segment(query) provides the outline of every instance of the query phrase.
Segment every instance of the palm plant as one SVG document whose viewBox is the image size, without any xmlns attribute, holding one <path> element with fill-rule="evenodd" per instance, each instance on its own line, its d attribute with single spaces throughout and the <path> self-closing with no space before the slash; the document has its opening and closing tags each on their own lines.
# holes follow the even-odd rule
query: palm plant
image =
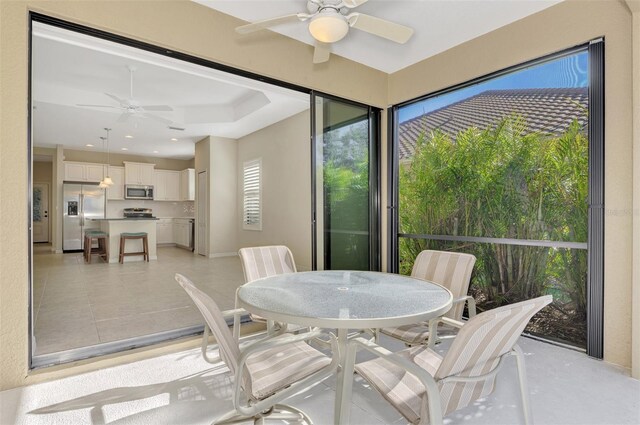
<svg viewBox="0 0 640 425">
<path fill-rule="evenodd" d="M 488 237 L 513 239 L 587 242 L 588 140 L 576 120 L 560 136 L 529 132 L 522 117 L 511 116 L 485 129 L 469 128 L 452 137 L 440 131 L 421 134 L 416 143 L 415 156 L 400 168 L 400 228 L 402 233 Z M 586 314 L 586 254 L 578 250 L 498 244 L 458 243 L 402 238 L 400 246 L 401 272 L 409 273 L 412 260 L 423 249 L 461 250 L 473 253 L 478 259 L 472 286 L 481 299 L 480 306 L 487 308 L 531 298 L 550 292 L 557 296 L 556 309 L 566 321 L 583 320 Z"/>
</svg>

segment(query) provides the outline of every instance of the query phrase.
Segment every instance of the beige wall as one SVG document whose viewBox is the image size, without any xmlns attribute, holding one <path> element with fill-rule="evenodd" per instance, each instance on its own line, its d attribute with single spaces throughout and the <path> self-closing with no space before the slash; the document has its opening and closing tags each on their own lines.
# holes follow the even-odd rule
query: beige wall
<svg viewBox="0 0 640 425">
<path fill-rule="evenodd" d="M 236 224 L 238 231 L 238 246 L 242 247 L 281 244 L 288 246 L 292 250 L 298 270 L 311 270 L 311 224 L 310 220 L 311 200 L 311 174 L 310 151 L 310 112 L 306 111 L 239 139 L 237 163 L 238 175 L 238 195 Z M 263 178 L 262 211 L 263 222 L 261 231 L 242 230 L 242 174 L 244 162 L 261 158 Z"/>
<path fill-rule="evenodd" d="M 37 182 L 50 183 L 52 182 L 52 170 L 53 166 L 52 162 L 34 162 L 32 170 L 33 170 L 33 182 Z"/>
<path fill-rule="evenodd" d="M 199 204 L 202 202 L 209 203 L 209 196 L 205 201 L 199 196 L 200 190 L 199 188 L 200 184 L 199 173 L 206 172 L 208 181 L 210 166 L 210 138 L 206 137 L 196 143 L 195 150 L 195 156 L 194 160 L 195 164 L 196 180 L 196 199 L 195 203 L 196 219 L 195 239 L 194 243 L 196 253 L 209 256 L 209 232 L 202 230 L 209 229 L 209 209 L 207 206 L 205 217 L 200 217 L 198 213 L 199 209 Z M 204 243 L 205 252 L 199 252 L 200 243 Z M 205 220 L 205 224 L 200 222 Z M 200 241 L 204 238 L 204 242 Z"/>
<path fill-rule="evenodd" d="M 209 224 L 210 234 L 209 238 L 210 246 L 209 257 L 236 255 L 238 249 L 236 228 L 237 218 L 236 202 L 237 194 L 237 141 L 232 139 L 211 136 L 210 141 L 210 158 L 211 164 L 209 176 L 210 211 Z"/>
<path fill-rule="evenodd" d="M 579 1 L 569 0 L 449 50 L 432 58 L 393 74 L 389 77 L 389 103 L 395 103 L 475 78 L 482 75 L 604 36 L 605 40 L 605 153 L 605 307 L 604 352 L 605 360 L 627 367 L 631 367 L 631 336 L 632 202 L 632 141 L 631 14 L 623 2 L 615 1 Z"/>
<path fill-rule="evenodd" d="M 632 306 L 632 376 L 640 380 L 640 0 L 625 0 L 633 14 L 633 83 L 633 180 L 634 184 L 633 191 L 633 253 L 632 259 L 633 269 L 632 283 L 633 287 Z"/>
<path fill-rule="evenodd" d="M 224 256 L 236 255 L 238 249 L 236 228 L 237 214 L 236 206 L 237 188 L 236 165 L 237 159 L 237 140 L 210 136 L 203 139 L 196 144 L 195 157 L 196 183 L 196 238 L 195 245 L 197 250 L 199 238 L 206 238 L 206 254 L 209 258 Z M 207 171 L 208 199 L 203 201 L 198 197 L 199 183 L 198 173 Z M 197 214 L 199 202 L 206 202 L 208 207 L 206 217 L 206 233 L 199 225 L 199 219 Z"/>
</svg>

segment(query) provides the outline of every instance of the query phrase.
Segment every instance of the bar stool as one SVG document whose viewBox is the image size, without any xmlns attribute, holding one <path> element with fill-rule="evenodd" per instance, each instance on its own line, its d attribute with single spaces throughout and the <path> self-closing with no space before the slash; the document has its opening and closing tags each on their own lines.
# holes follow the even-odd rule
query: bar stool
<svg viewBox="0 0 640 425">
<path fill-rule="evenodd" d="M 83 255 L 86 263 L 91 263 L 91 255 L 97 255 L 107 262 L 109 262 L 108 243 L 108 233 L 98 230 L 91 229 L 86 231 L 85 230 L 84 241 L 84 251 Z M 98 247 L 94 249 L 92 247 L 94 240 L 98 242 Z"/>
<path fill-rule="evenodd" d="M 124 263 L 124 257 L 134 255 L 144 255 L 144 261 L 149 261 L 148 238 L 146 232 L 131 232 L 129 233 L 125 232 L 120 234 L 120 242 L 119 261 L 121 264 Z M 125 244 L 126 240 L 136 240 L 141 238 L 143 247 L 143 251 L 125 253 Z"/>
</svg>

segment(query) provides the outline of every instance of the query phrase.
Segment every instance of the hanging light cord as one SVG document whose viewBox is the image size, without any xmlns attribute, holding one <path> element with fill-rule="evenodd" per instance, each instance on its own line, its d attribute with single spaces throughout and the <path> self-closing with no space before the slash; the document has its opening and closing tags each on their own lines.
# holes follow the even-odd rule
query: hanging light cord
<svg viewBox="0 0 640 425">
<path fill-rule="evenodd" d="M 109 132 L 112 130 L 109 128 L 105 128 L 105 129 L 107 133 L 106 140 L 106 144 L 107 162 L 107 166 L 108 168 L 110 164 L 109 147 Z"/>
<path fill-rule="evenodd" d="M 109 167 L 110 162 L 109 147 L 109 132 L 112 130 L 109 128 L 104 128 L 107 133 L 105 138 L 101 138 L 104 142 L 106 139 L 106 152 L 107 160 L 106 167 Z M 106 177 L 104 177 L 102 182 L 100 183 L 103 185 L 109 187 L 114 184 L 113 180 L 110 177 L 108 172 L 109 168 L 107 168 L 107 173 Z"/>
</svg>

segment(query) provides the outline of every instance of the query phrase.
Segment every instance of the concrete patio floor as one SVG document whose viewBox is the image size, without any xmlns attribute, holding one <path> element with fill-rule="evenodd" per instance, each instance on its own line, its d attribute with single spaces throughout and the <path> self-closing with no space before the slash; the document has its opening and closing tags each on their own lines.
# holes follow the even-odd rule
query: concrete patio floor
<svg viewBox="0 0 640 425">
<path fill-rule="evenodd" d="M 227 369 L 206 363 L 197 349 L 186 351 L 21 388 L 0 392 L 0 424 L 208 424 L 231 408 L 232 384 Z M 589 358 L 585 354 L 522 337 L 520 343 L 525 353 L 534 421 L 538 424 L 640 424 L 640 382 L 629 377 L 628 371 L 610 364 Z M 445 418 L 445 424 L 523 424 L 517 385 L 514 358 L 509 358 L 499 375 L 496 390 L 491 396 Z M 359 377 L 355 379 L 351 418 L 353 424 L 398 424 L 407 422 Z M 331 378 L 307 392 L 298 395 L 287 402 L 307 412 L 316 424 L 332 424 L 335 379 Z M 382 344 L 393 349 L 402 348 L 400 344 L 385 338 Z M 442 351 L 446 349 L 446 343 L 438 347 Z"/>
</svg>

